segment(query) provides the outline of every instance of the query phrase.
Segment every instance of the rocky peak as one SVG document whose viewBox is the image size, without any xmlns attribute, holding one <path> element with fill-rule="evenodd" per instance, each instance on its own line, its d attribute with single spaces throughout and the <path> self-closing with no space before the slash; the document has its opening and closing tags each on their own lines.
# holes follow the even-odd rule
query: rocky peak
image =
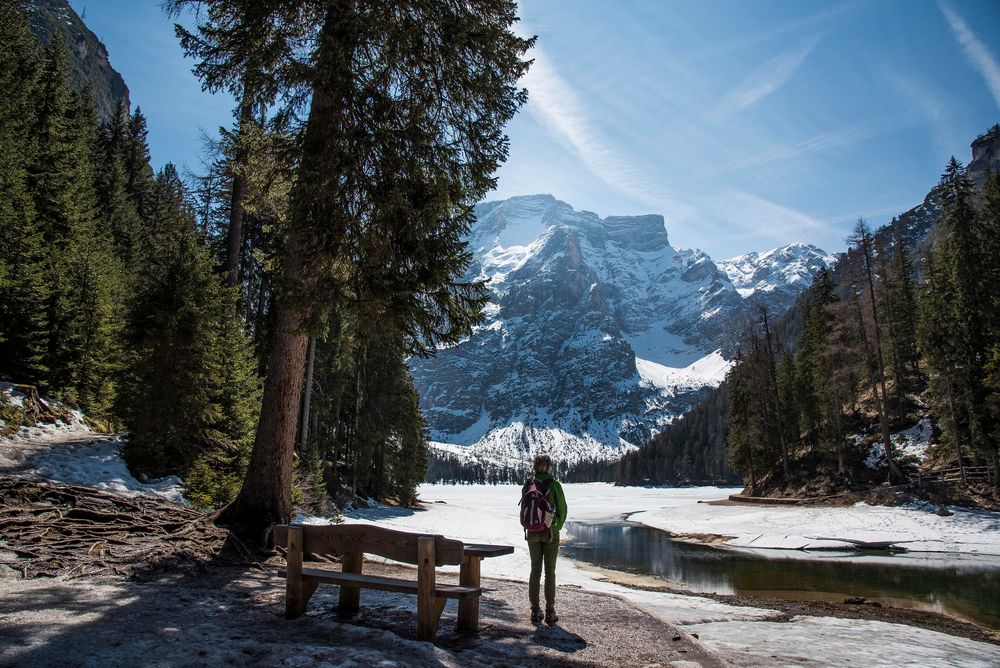
<svg viewBox="0 0 1000 668">
<path fill-rule="evenodd" d="M 609 216 L 602 221 L 608 241 L 627 249 L 638 251 L 656 251 L 670 247 L 664 219 L 661 215 L 643 215 L 641 216 Z"/>
<path fill-rule="evenodd" d="M 988 174 L 1000 172 L 1000 123 L 992 127 L 984 134 L 976 138 L 971 145 L 972 159 L 967 168 L 967 175 L 979 186 L 984 185 Z"/>
<path fill-rule="evenodd" d="M 793 243 L 788 245 L 762 252 L 753 252 L 718 262 L 718 267 L 724 271 L 742 296 L 747 297 L 756 293 L 764 293 L 792 288 L 797 292 L 810 284 L 815 273 L 822 267 L 830 268 L 837 258 L 810 244 Z"/>
<path fill-rule="evenodd" d="M 607 458 L 639 445 L 702 398 L 708 387 L 718 384 L 729 366 L 719 351 L 731 321 L 746 305 L 728 277 L 704 251 L 671 248 L 662 215 L 601 217 L 590 211 L 579 211 L 549 195 L 532 195 L 478 205 L 469 240 L 474 259 L 470 275 L 489 280 L 490 301 L 484 322 L 465 342 L 439 351 L 435 358 L 411 360 L 411 368 L 435 447 L 500 468 L 542 448 L 568 462 L 590 457 Z M 780 293 L 765 292 L 760 299 L 769 299 Z M 807 285 L 794 285 L 789 294 Z"/>
</svg>

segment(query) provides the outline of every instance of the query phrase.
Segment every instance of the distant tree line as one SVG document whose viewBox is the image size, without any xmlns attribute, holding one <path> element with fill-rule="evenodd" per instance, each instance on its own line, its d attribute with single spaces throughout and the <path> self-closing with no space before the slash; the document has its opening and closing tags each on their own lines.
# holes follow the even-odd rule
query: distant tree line
<svg viewBox="0 0 1000 668">
<path fill-rule="evenodd" d="M 610 471 L 598 469 L 597 474 L 611 475 L 609 479 L 620 485 L 671 484 L 730 484 L 738 482 L 740 477 L 729 465 L 726 455 L 726 442 L 729 429 L 725 420 L 720 418 L 728 409 L 730 392 L 725 382 L 719 389 L 657 434 L 644 446 L 623 456 Z"/>
<path fill-rule="evenodd" d="M 530 460 L 517 465 L 499 465 L 458 456 L 448 452 L 432 448 L 429 452 L 429 464 L 424 481 L 431 483 L 456 484 L 521 484 L 533 475 L 533 471 Z M 553 461 L 552 473 L 564 482 L 613 482 L 617 462 L 605 459 L 587 459 L 570 463 L 557 459 Z"/>
</svg>

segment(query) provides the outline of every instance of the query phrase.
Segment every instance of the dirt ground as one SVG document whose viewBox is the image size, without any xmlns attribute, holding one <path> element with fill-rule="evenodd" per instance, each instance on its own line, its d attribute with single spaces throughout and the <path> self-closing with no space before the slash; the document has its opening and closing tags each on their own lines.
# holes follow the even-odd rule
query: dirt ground
<svg viewBox="0 0 1000 668">
<path fill-rule="evenodd" d="M 560 622 L 550 627 L 530 624 L 524 583 L 484 579 L 480 634 L 473 636 L 456 633 L 456 602 L 448 602 L 435 645 L 415 641 L 415 598 L 373 591 L 362 591 L 362 611 L 350 619 L 339 619 L 335 612 L 338 588 L 322 585 L 314 596 L 304 617 L 291 621 L 283 619 L 284 582 L 271 571 L 217 567 L 194 574 L 166 574 L 147 582 L 95 579 L 64 581 L 49 579 L 0 579 L 0 664 L 14 666 L 124 666 L 267 665 L 296 666 L 505 666 L 534 664 L 552 666 L 723 666 L 727 664 L 687 633 L 655 619 L 618 598 L 562 585 L 558 591 Z M 366 572 L 413 577 L 413 570 L 366 563 Z"/>
</svg>

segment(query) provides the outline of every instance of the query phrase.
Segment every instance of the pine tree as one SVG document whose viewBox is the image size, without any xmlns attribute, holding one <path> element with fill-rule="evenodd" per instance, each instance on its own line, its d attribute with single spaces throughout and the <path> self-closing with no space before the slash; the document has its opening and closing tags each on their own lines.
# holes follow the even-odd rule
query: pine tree
<svg viewBox="0 0 1000 668">
<path fill-rule="evenodd" d="M 977 229 L 976 239 L 982 263 L 978 273 L 980 285 L 979 295 L 981 307 L 984 313 L 983 324 L 985 332 L 986 352 L 983 387 L 984 428 L 987 446 L 986 455 L 992 463 L 995 486 L 1000 487 L 1000 292 L 996 288 L 1000 283 L 1000 174 L 993 174 L 986 183 Z"/>
<path fill-rule="evenodd" d="M 123 106 L 119 112 L 111 117 L 102 130 L 100 138 L 100 159 L 97 182 L 98 198 L 102 223 L 108 229 L 115 248 L 115 253 L 122 265 L 130 274 L 134 269 L 143 225 L 134 199 L 129 194 L 129 174 L 126 167 L 128 157 L 133 148 L 133 144 L 127 111 Z"/>
<path fill-rule="evenodd" d="M 871 232 L 864 219 L 859 219 L 851 236 L 848 240 L 862 256 L 861 264 L 863 283 L 867 288 L 865 311 L 862 311 L 860 298 L 855 299 L 856 304 L 858 333 L 863 346 L 872 394 L 879 420 L 883 446 L 889 470 L 890 479 L 902 480 L 904 476 L 896 463 L 889 431 L 888 396 L 886 387 L 883 350 L 881 340 L 880 319 L 876 301 L 874 279 L 873 245 Z M 869 314 L 871 318 L 870 326 L 866 325 L 866 319 Z"/>
<path fill-rule="evenodd" d="M 249 454 L 259 396 L 253 361 L 233 306 L 232 293 L 220 285 L 214 271 L 212 259 L 194 228 L 194 219 L 184 200 L 183 187 L 172 164 L 157 176 L 148 202 L 152 223 L 137 279 L 137 296 L 127 332 L 130 350 L 128 391 L 123 401 L 131 434 L 124 453 L 131 469 L 152 476 L 190 473 L 187 483 L 189 498 L 199 505 L 211 507 L 227 503 L 235 493 Z"/>
<path fill-rule="evenodd" d="M 46 354 L 48 343 L 48 284 L 45 276 L 46 256 L 41 226 L 35 214 L 27 167 L 35 162 L 34 133 L 38 101 L 36 45 L 29 31 L 26 18 L 20 3 L 3 3 L 0 7 L 0 90 L 4 91 L 0 100 L 0 173 L 0 372 L 28 383 L 41 383 L 47 374 Z"/>
<path fill-rule="evenodd" d="M 425 2 L 360 5 L 338 2 L 325 5 L 307 85 L 311 94 L 282 260 L 283 273 L 275 314 L 274 344 L 270 358 L 260 425 L 246 480 L 239 496 L 219 517 L 255 540 L 269 523 L 289 520 L 291 460 L 309 329 L 315 332 L 328 311 L 322 305 L 361 282 L 350 280 L 355 270 L 374 266 L 365 256 L 379 241 L 379 230 L 393 231 L 383 237 L 402 251 L 395 266 L 405 272 L 390 288 L 391 304 L 408 303 L 410 318 L 401 329 L 409 347 L 432 349 L 438 342 L 457 339 L 475 318 L 476 287 L 456 283 L 456 273 L 467 261 L 460 239 L 470 219 L 471 207 L 495 184 L 491 174 L 508 155 L 502 128 L 526 98 L 514 85 L 528 65 L 520 58 L 532 42 L 517 37 L 508 29 L 516 19 L 514 3 L 497 0 L 470 6 Z M 376 280 L 355 294 L 381 296 L 375 289 L 383 282 Z"/>
<path fill-rule="evenodd" d="M 32 194 L 46 250 L 48 340 L 46 359 L 49 371 L 41 385 L 70 404 L 78 405 L 94 418 L 109 419 L 115 391 L 113 376 L 117 367 L 117 337 L 121 322 L 114 305 L 119 301 L 120 277 L 106 229 L 99 223 L 95 183 L 97 155 L 96 116 L 87 91 L 81 96 L 70 88 L 64 44 L 54 37 L 46 47 L 40 81 L 40 105 L 35 128 L 37 150 L 31 173 Z"/>
<path fill-rule="evenodd" d="M 153 192 L 153 173 L 150 163 L 147 122 L 141 108 L 137 107 L 128 120 L 123 163 L 126 179 L 126 193 L 134 209 L 144 223 L 150 223 Z"/>
<path fill-rule="evenodd" d="M 930 370 L 930 386 L 937 414 L 949 418 L 940 422 L 943 434 L 953 447 L 964 476 L 963 442 L 967 442 L 968 437 L 964 413 L 959 409 L 964 403 L 959 393 L 964 389 L 964 384 L 960 382 L 958 370 L 961 365 L 956 327 L 958 321 L 954 312 L 955 303 L 953 284 L 938 257 L 943 251 L 940 244 L 925 258 L 924 271 L 925 281 L 920 293 L 918 331 L 920 349 Z"/>
</svg>

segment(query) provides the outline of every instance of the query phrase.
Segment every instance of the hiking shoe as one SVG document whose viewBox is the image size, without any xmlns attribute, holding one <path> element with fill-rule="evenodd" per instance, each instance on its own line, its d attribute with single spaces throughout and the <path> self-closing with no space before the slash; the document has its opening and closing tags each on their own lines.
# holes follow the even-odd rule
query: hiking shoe
<svg viewBox="0 0 1000 668">
<path fill-rule="evenodd" d="M 556 623 L 560 619 L 554 611 L 549 611 L 545 613 L 544 621 L 547 625 L 551 625 Z"/>
<path fill-rule="evenodd" d="M 538 624 L 542 623 L 543 619 L 543 614 L 541 609 L 533 609 L 531 615 L 531 622 L 534 624 Z"/>
</svg>

